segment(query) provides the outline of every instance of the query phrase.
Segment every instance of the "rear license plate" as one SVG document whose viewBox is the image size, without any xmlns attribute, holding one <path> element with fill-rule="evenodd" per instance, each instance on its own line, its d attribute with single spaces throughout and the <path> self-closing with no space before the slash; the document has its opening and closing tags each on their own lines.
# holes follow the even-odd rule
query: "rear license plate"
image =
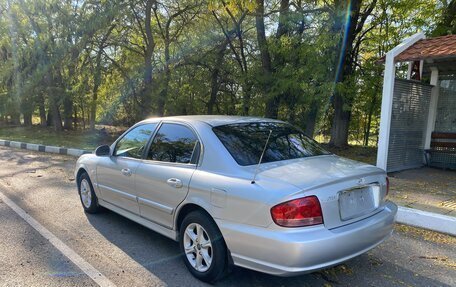
<svg viewBox="0 0 456 287">
<path fill-rule="evenodd" d="M 375 200 L 376 192 L 379 187 L 374 185 L 358 188 L 344 191 L 340 193 L 339 199 L 339 203 L 340 215 L 342 220 L 347 220 L 355 218 L 362 215 L 367 214 L 373 211 L 377 208 L 378 201 Z"/>
</svg>

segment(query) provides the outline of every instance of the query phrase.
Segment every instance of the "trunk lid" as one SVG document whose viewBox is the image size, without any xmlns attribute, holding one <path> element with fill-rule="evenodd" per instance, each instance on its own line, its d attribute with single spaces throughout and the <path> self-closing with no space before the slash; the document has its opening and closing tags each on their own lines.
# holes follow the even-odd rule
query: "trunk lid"
<svg viewBox="0 0 456 287">
<path fill-rule="evenodd" d="M 262 164 L 257 179 L 276 179 L 297 186 L 300 191 L 285 196 L 281 202 L 310 195 L 316 195 L 320 201 L 325 226 L 330 229 L 349 224 L 370 216 L 380 211 L 384 207 L 386 190 L 386 175 L 384 171 L 374 166 L 339 157 L 334 155 L 320 156 Z"/>
<path fill-rule="evenodd" d="M 371 165 L 354 161 L 333 155 L 325 155 L 278 162 L 266 163 L 261 165 L 258 173 L 257 178 L 265 177 L 273 179 L 278 179 L 294 185 L 302 189 L 306 189 L 332 182 L 371 173 L 384 173 L 383 170 Z"/>
</svg>

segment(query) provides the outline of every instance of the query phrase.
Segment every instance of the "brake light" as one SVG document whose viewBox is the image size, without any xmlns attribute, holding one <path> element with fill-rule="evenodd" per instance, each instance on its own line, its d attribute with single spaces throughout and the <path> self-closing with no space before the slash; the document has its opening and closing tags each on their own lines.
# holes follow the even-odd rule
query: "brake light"
<svg viewBox="0 0 456 287">
<path fill-rule="evenodd" d="M 389 183 L 389 179 L 390 178 L 386 177 L 386 192 L 385 196 L 387 196 L 389 192 L 390 182 Z"/>
<path fill-rule="evenodd" d="M 271 208 L 271 214 L 272 218 L 277 225 L 285 227 L 299 227 L 317 225 L 323 223 L 323 219 L 322 212 L 319 200 L 316 196 L 310 196 L 292 200 L 279 204 Z"/>
</svg>

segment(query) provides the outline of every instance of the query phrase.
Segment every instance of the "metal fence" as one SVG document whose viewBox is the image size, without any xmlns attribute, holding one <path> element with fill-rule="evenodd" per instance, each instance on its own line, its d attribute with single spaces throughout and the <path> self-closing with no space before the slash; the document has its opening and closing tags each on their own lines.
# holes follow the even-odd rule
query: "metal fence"
<svg viewBox="0 0 456 287">
<path fill-rule="evenodd" d="M 390 135 L 389 143 L 387 167 L 388 172 L 396 171 L 411 168 L 419 167 L 424 165 L 424 144 L 428 113 L 432 86 L 418 82 L 400 79 L 396 79 L 394 88 L 392 112 Z"/>
<path fill-rule="evenodd" d="M 456 78 L 452 77 L 454 78 L 449 78 L 441 80 L 440 85 L 435 127 L 435 131 L 440 132 L 449 132 L 456 133 Z"/>
</svg>

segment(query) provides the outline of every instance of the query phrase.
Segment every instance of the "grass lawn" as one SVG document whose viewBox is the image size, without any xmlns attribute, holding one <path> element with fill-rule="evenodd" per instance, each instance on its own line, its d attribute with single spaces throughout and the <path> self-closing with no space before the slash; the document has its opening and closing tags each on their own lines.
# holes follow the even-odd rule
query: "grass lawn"
<svg viewBox="0 0 456 287">
<path fill-rule="evenodd" d="M 348 147 L 344 148 L 338 148 L 330 147 L 327 145 L 323 144 L 324 148 L 333 153 L 340 156 L 348 158 L 354 160 L 367 163 L 369 164 L 376 165 L 377 147 L 368 146 L 368 147 L 356 145 L 352 145 Z"/>
<path fill-rule="evenodd" d="M 0 139 L 30 143 L 56 146 L 70 148 L 74 148 L 92 150 L 98 146 L 104 144 L 111 144 L 117 137 L 120 132 L 119 131 L 113 132 L 108 129 L 102 131 L 99 127 L 94 131 L 68 131 L 56 132 L 51 128 L 35 126 L 33 127 L 0 127 Z"/>
</svg>

